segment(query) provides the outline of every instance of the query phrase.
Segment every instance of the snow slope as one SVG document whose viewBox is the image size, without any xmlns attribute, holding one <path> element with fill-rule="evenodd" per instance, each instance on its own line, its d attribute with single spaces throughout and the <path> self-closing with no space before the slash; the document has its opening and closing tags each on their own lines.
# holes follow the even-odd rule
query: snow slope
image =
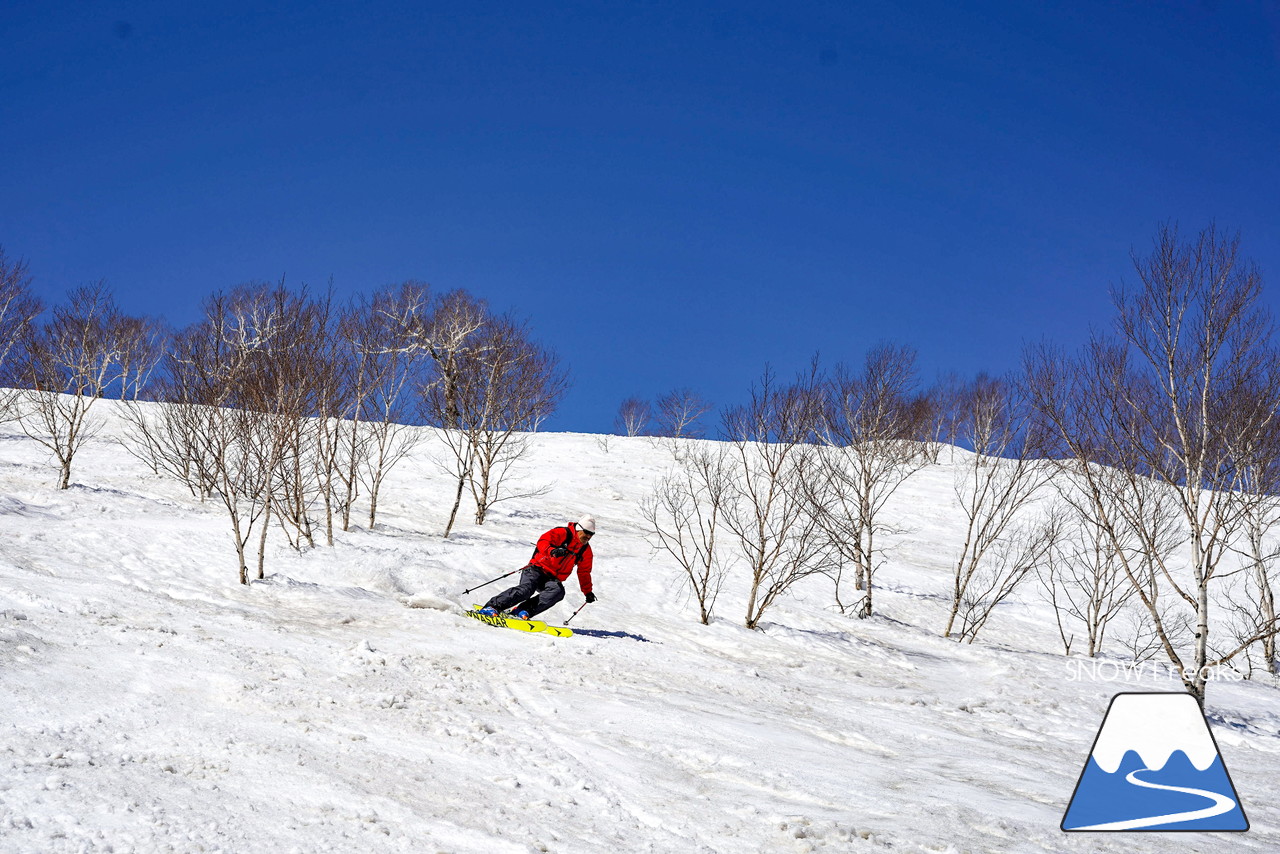
<svg viewBox="0 0 1280 854">
<path fill-rule="evenodd" d="M 448 489 L 425 444 L 395 472 L 383 498 L 379 528 L 340 534 L 337 545 L 295 554 L 276 536 L 265 582 L 237 585 L 227 527 L 215 506 L 197 504 L 176 484 L 154 477 L 109 441 L 119 428 L 112 422 L 82 453 L 69 491 L 53 490 L 55 472 L 34 442 L 0 427 L 0 851 L 598 852 L 1149 851 L 1269 851 L 1280 845 L 1280 692 L 1266 683 L 1215 683 L 1208 698 L 1214 732 L 1253 827 L 1247 835 L 1065 835 L 1057 829 L 1112 694 L 1124 690 L 1177 690 L 1169 680 L 1120 683 L 1070 677 L 1045 607 L 1031 588 L 1002 611 L 974 646 L 942 640 L 947 563 L 955 544 L 948 468 L 931 467 L 906 486 L 895 509 L 913 530 L 881 575 L 880 616 L 863 622 L 834 614 L 829 585 L 811 582 L 768 613 L 763 632 L 743 629 L 743 588 L 729 585 L 712 626 L 700 626 L 671 564 L 650 554 L 636 506 L 666 466 L 667 452 L 649 441 L 562 434 L 536 436 L 525 481 L 552 488 L 540 498 L 501 504 L 481 529 L 466 523 L 447 541 L 441 538 Z M 598 517 L 596 602 L 572 626 L 599 633 L 563 639 L 493 629 L 460 614 L 494 588 L 463 598 L 458 591 L 521 565 L 539 533 L 588 509 Z M 569 597 L 548 616 L 563 620 L 583 601 L 572 582 Z"/>
</svg>

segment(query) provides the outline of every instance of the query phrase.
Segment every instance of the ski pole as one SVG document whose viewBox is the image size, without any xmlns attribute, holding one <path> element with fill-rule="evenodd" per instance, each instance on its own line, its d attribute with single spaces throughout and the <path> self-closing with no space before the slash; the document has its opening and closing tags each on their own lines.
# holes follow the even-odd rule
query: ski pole
<svg viewBox="0 0 1280 854">
<path fill-rule="evenodd" d="M 584 608 L 587 603 L 584 602 L 570 617 L 565 620 L 566 625 Z"/>
<path fill-rule="evenodd" d="M 476 590 L 522 571 L 522 569 L 521 568 L 489 580 L 478 585 L 477 586 L 463 591 L 461 595 L 465 595 Z"/>
</svg>

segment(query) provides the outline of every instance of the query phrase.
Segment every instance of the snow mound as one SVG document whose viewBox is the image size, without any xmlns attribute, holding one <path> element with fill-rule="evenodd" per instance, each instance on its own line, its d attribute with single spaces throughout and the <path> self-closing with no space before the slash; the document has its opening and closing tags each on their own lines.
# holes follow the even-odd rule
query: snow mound
<svg viewBox="0 0 1280 854">
<path fill-rule="evenodd" d="M 402 599 L 405 605 L 411 608 L 424 609 L 443 612 L 456 613 L 462 610 L 457 604 L 428 593 L 419 593 Z"/>
</svg>

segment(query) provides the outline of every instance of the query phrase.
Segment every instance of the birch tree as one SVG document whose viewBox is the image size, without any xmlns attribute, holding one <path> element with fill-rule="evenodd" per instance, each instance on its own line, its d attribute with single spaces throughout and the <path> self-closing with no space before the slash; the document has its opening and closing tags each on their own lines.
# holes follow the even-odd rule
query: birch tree
<svg viewBox="0 0 1280 854">
<path fill-rule="evenodd" d="M 874 575 L 885 559 L 884 537 L 902 532 L 885 520 L 885 507 L 905 481 L 927 464 L 930 458 L 928 443 L 919 441 L 923 414 L 916 401 L 915 351 L 911 348 L 885 344 L 870 350 L 860 371 L 853 372 L 841 365 L 825 387 L 825 403 L 821 429 L 825 451 L 815 456 L 811 476 L 801 481 L 808 493 L 812 518 L 822 531 L 833 553 L 840 558 L 833 569 L 837 605 L 843 614 L 856 603 L 859 618 L 873 614 Z M 853 566 L 858 600 L 846 606 L 840 593 L 844 566 Z"/>
<path fill-rule="evenodd" d="M 352 467 L 352 471 L 367 491 L 370 529 L 376 526 L 379 498 L 386 478 L 392 470 L 421 440 L 421 431 L 409 425 L 412 395 L 429 358 L 428 348 L 418 334 L 429 321 L 430 308 L 429 291 L 425 285 L 413 281 L 376 293 L 371 302 L 350 316 L 345 325 L 345 337 L 351 343 L 356 361 L 357 390 L 352 431 L 353 461 L 358 437 L 362 449 L 359 464 Z M 344 520 L 344 529 L 349 522 L 349 514 Z"/>
<path fill-rule="evenodd" d="M 1254 379 L 1254 386 L 1243 388 L 1234 402 L 1238 411 L 1229 415 L 1228 450 L 1235 477 L 1235 493 L 1241 504 L 1241 532 L 1232 552 L 1241 560 L 1243 599 L 1228 596 L 1228 603 L 1237 613 L 1234 637 L 1237 642 L 1256 637 L 1266 673 L 1280 674 L 1280 656 L 1277 649 L 1277 635 L 1267 627 L 1280 627 L 1280 615 L 1277 611 L 1275 565 L 1280 553 L 1280 442 L 1280 418 L 1270 406 L 1280 385 L 1280 363 L 1274 362 Z"/>
<path fill-rule="evenodd" d="M 1047 598 L 1054 609 L 1056 624 L 1067 655 L 1075 644 L 1077 627 L 1083 630 L 1085 654 L 1094 658 L 1102 651 L 1108 627 L 1134 597 L 1134 590 L 1121 571 L 1119 550 L 1123 547 L 1134 564 L 1140 564 L 1138 543 L 1133 539 L 1122 546 L 1114 542 L 1088 511 L 1088 502 L 1063 500 L 1058 514 L 1064 518 L 1064 534 L 1051 547 L 1045 560 L 1036 569 Z M 1147 566 L 1143 576 L 1150 574 Z"/>
<path fill-rule="evenodd" d="M 31 325 L 43 310 L 42 304 L 31 292 L 31 279 L 27 262 L 21 259 L 9 259 L 0 245 L 0 424 L 14 417 L 13 406 L 19 395 L 18 386 L 25 382 L 15 362 L 22 345 L 29 337 Z"/>
<path fill-rule="evenodd" d="M 1035 458 L 1030 417 L 1021 385 L 1014 380 L 981 375 L 965 388 L 958 399 L 957 422 L 960 442 L 973 451 L 953 453 L 955 467 L 954 492 L 965 522 L 964 538 L 953 568 L 950 609 L 943 636 L 973 641 L 995 607 L 1004 601 L 1043 558 L 1059 527 L 1055 520 L 1031 520 L 1026 511 L 1052 470 Z"/>
<path fill-rule="evenodd" d="M 701 438 L 704 434 L 700 419 L 711 410 L 711 405 L 690 388 L 679 388 L 659 396 L 652 414 L 656 435 L 668 438 Z"/>
<path fill-rule="evenodd" d="M 168 348 L 168 342 L 171 332 L 167 326 L 155 318 L 145 317 L 131 317 L 121 315 L 113 332 L 116 344 L 115 378 L 112 384 L 117 387 L 119 399 L 123 401 L 140 399 L 151 384 Z"/>
<path fill-rule="evenodd" d="M 771 369 L 766 369 L 747 404 L 727 409 L 721 418 L 732 472 L 730 497 L 723 519 L 748 578 L 748 598 L 744 625 L 755 630 L 769 607 L 798 581 L 825 570 L 828 563 L 815 527 L 806 513 L 807 503 L 802 483 L 814 464 L 820 406 L 816 369 L 789 386 L 780 384 Z"/>
<path fill-rule="evenodd" d="M 733 471 L 724 447 L 717 443 L 713 446 L 690 447 L 677 454 L 674 468 L 641 503 L 641 515 L 646 524 L 648 539 L 655 550 L 667 553 L 680 567 L 691 594 L 698 604 L 700 623 L 708 625 L 731 562 L 722 538 L 728 533 L 722 517 L 731 511 Z"/>
<path fill-rule="evenodd" d="M 122 320 L 121 313 L 104 281 L 73 290 L 65 303 L 55 306 L 48 322 L 31 329 L 24 340 L 18 371 L 24 390 L 18 400 L 21 408 L 18 420 L 24 432 L 50 452 L 59 466 L 58 489 L 69 489 L 74 458 L 83 445 L 101 429 L 101 421 L 92 411 L 115 378 L 120 353 L 117 333 Z"/>
<path fill-rule="evenodd" d="M 567 386 L 567 373 L 559 367 L 558 357 L 532 340 L 526 327 L 507 316 L 489 319 L 477 332 L 476 345 L 465 362 L 463 390 L 460 396 L 460 429 L 470 443 L 472 464 L 469 483 L 476 510 L 475 523 L 482 526 L 492 506 L 501 501 L 545 493 L 544 487 L 520 493 L 503 490 L 509 485 L 513 468 L 527 453 L 529 433 L 554 411 Z"/>
<path fill-rule="evenodd" d="M 1067 451 L 1066 464 L 1086 488 L 1110 538 L 1119 543 L 1125 524 L 1142 539 L 1156 565 L 1149 576 L 1122 556 L 1121 563 L 1166 657 L 1180 671 L 1185 688 L 1203 704 L 1211 671 L 1280 629 L 1274 623 L 1260 626 L 1253 636 L 1215 644 L 1212 591 L 1236 568 L 1228 558 L 1253 500 L 1240 480 L 1239 459 L 1232 454 L 1233 436 L 1258 433 L 1280 405 L 1280 394 L 1267 378 L 1275 363 L 1270 317 L 1259 304 L 1262 282 L 1256 267 L 1239 255 L 1239 236 L 1223 236 L 1212 226 L 1185 242 L 1170 225 L 1159 229 L 1150 255 L 1133 257 L 1137 282 L 1115 289 L 1116 337 L 1097 336 L 1078 358 L 1070 359 L 1043 347 L 1030 358 L 1038 409 Z M 1142 508 L 1151 506 L 1152 494 L 1174 506 L 1182 532 L 1176 561 L 1165 558 L 1154 544 L 1159 534 Z M 1264 390 L 1260 405 L 1242 405 L 1241 394 Z M 1190 625 L 1189 640 L 1183 639 L 1182 625 Z"/>
<path fill-rule="evenodd" d="M 623 435 L 633 437 L 644 435 L 648 429 L 652 418 L 652 408 L 648 401 L 635 397 L 629 397 L 621 403 L 614 424 L 615 428 Z"/>
<path fill-rule="evenodd" d="M 431 357 L 431 375 L 419 385 L 420 406 L 425 421 L 435 427 L 448 452 L 444 466 L 454 483 L 452 504 L 443 534 L 447 539 L 455 523 L 467 485 L 471 479 L 475 460 L 475 450 L 469 436 L 461 427 L 462 414 L 460 397 L 467 374 L 466 361 L 477 359 L 475 337 L 488 317 L 487 304 L 462 290 L 454 290 L 445 294 L 433 302 L 431 310 L 413 328 L 413 340 Z"/>
<path fill-rule="evenodd" d="M 256 536 L 256 577 L 263 578 L 267 537 L 272 514 L 286 498 L 279 493 L 278 477 L 287 464 L 298 405 L 287 388 L 297 374 L 283 365 L 279 354 L 292 348 L 299 357 L 307 346 L 290 329 L 298 313 L 297 299 L 280 288 L 252 284 L 206 298 L 202 319 L 176 335 L 167 364 L 169 404 L 135 421 L 135 434 L 149 438 L 143 448 L 160 452 L 153 458 L 158 469 L 169 472 L 221 505 L 229 522 L 239 583 L 250 583 L 250 558 Z"/>
</svg>

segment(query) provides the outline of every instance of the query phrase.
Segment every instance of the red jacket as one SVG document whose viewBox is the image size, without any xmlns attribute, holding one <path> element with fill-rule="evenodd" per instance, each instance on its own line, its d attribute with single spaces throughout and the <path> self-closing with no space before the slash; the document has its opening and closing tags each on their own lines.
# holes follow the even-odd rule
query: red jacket
<svg viewBox="0 0 1280 854">
<path fill-rule="evenodd" d="M 562 582 L 568 579 L 576 563 L 581 591 L 585 594 L 592 591 L 591 573 L 593 557 L 590 545 L 583 542 L 574 526 L 566 525 L 549 530 L 539 538 L 534 555 L 530 561 L 530 565 L 539 567 Z M 565 547 L 569 549 L 569 554 L 563 557 L 553 557 L 550 553 L 553 548 Z"/>
</svg>

